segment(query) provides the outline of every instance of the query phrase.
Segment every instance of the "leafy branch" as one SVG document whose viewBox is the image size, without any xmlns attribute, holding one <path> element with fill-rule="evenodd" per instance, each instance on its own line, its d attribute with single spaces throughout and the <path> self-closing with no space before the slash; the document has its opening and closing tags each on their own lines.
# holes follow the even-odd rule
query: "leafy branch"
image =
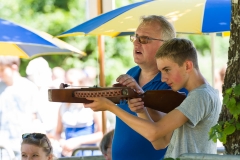
<svg viewBox="0 0 240 160">
<path fill-rule="evenodd" d="M 219 121 L 216 125 L 211 128 L 209 133 L 210 139 L 211 139 L 216 143 L 218 138 L 224 145 L 226 142 L 228 134 L 229 135 L 233 134 L 236 130 L 240 130 L 240 124 L 239 120 L 240 112 L 240 101 L 239 103 L 240 97 L 240 84 L 238 85 L 233 85 L 232 88 L 230 88 L 226 90 L 223 98 L 223 105 L 225 105 L 229 112 L 232 116 L 232 118 L 228 120 L 224 121 Z"/>
</svg>

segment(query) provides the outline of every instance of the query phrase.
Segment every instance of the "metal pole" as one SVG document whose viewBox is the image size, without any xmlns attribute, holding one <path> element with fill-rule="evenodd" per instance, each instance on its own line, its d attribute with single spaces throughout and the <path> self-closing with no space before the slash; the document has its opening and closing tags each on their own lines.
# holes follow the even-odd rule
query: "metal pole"
<svg viewBox="0 0 240 160">
<path fill-rule="evenodd" d="M 216 34 L 214 33 L 210 33 L 211 39 L 211 58 L 212 66 L 211 71 L 212 69 L 212 86 L 215 87 L 215 80 L 214 82 L 215 78 L 215 40 Z"/>
</svg>

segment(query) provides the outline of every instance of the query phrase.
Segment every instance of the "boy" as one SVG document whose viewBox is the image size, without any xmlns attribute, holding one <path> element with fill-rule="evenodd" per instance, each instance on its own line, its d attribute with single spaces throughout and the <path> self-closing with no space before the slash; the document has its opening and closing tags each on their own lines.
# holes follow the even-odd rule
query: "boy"
<svg viewBox="0 0 240 160">
<path fill-rule="evenodd" d="M 208 133 L 211 127 L 216 124 L 221 110 L 221 105 L 217 90 L 211 87 L 202 75 L 198 67 L 197 54 L 196 50 L 193 45 L 192 42 L 186 39 L 175 38 L 164 43 L 157 52 L 156 58 L 158 69 L 161 72 L 162 76 L 161 80 L 166 83 L 175 91 L 177 91 L 182 88 L 186 88 L 189 93 L 185 100 L 175 109 L 167 114 L 155 123 L 148 115 L 143 103 L 140 98 L 133 99 L 129 100 L 129 106 L 132 111 L 137 111 L 139 117 L 133 117 L 114 105 L 112 102 L 104 98 L 87 98 L 90 100 L 94 100 L 94 102 L 89 104 L 85 104 L 85 107 L 91 107 L 94 111 L 105 110 L 109 110 L 115 114 L 133 129 L 151 142 L 156 150 L 168 147 L 165 157 L 177 158 L 184 153 L 207 153 L 216 154 L 217 149 L 215 143 L 209 139 Z M 141 89 L 138 85 L 132 86 L 137 90 Z"/>
</svg>

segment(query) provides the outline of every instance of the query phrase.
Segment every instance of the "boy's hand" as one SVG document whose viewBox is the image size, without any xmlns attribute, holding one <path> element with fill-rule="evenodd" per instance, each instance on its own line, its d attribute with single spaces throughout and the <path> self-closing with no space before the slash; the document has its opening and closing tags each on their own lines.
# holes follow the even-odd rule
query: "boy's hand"
<svg viewBox="0 0 240 160">
<path fill-rule="evenodd" d="M 85 109 L 86 108 L 90 108 L 94 111 L 103 111 L 111 109 L 111 107 L 115 106 L 115 104 L 111 101 L 109 99 L 101 97 L 90 97 L 86 98 L 86 99 L 94 101 L 92 103 L 84 104 Z"/>
<path fill-rule="evenodd" d="M 134 78 L 126 74 L 122 74 L 124 75 L 120 75 L 116 80 L 116 81 L 125 86 L 129 87 L 133 89 L 138 93 L 141 94 L 145 92 L 142 90 L 142 89 L 135 80 Z"/>
</svg>

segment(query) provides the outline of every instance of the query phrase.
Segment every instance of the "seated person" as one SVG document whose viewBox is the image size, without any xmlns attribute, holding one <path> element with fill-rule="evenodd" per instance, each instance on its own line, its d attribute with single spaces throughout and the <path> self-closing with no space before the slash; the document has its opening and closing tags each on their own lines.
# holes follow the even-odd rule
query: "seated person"
<svg viewBox="0 0 240 160">
<path fill-rule="evenodd" d="M 51 143 L 45 134 L 39 133 L 26 133 L 22 135 L 21 152 L 22 160 L 36 159 L 47 160 L 52 160 L 55 158 L 53 154 L 53 151 Z"/>
<path fill-rule="evenodd" d="M 100 149 L 106 160 L 112 160 L 112 156 L 111 152 L 112 148 L 112 140 L 114 132 L 114 130 L 112 130 L 110 131 L 104 135 L 104 136 L 100 143 Z"/>
</svg>

